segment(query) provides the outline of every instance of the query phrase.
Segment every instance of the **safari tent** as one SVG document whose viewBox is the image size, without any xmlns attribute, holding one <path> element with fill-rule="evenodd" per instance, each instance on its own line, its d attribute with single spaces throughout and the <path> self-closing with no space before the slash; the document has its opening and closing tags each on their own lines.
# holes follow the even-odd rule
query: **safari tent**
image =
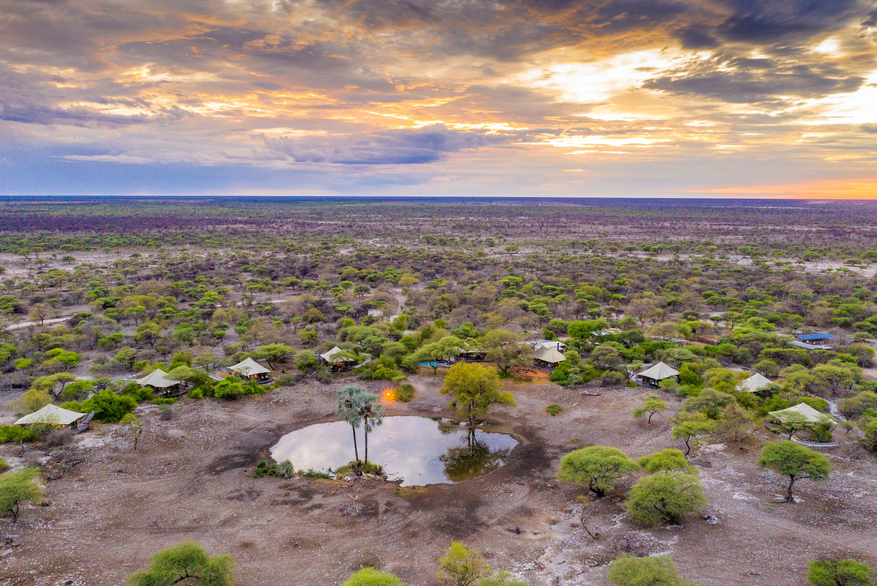
<svg viewBox="0 0 877 586">
<path fill-rule="evenodd" d="M 243 378 L 248 380 L 269 381 L 271 371 L 267 368 L 261 365 L 251 358 L 247 358 L 239 363 L 229 367 L 230 371 Z"/>
<path fill-rule="evenodd" d="M 759 373 L 756 373 L 751 376 L 740 383 L 739 389 L 744 392 L 755 393 L 764 389 L 773 384 L 773 382 Z"/>
<path fill-rule="evenodd" d="M 134 382 L 142 387 L 150 387 L 154 389 L 164 396 L 172 396 L 176 394 L 181 394 L 183 390 L 183 383 L 169 376 L 166 372 L 161 369 L 156 369 L 147 376 L 137 379 Z"/>
<path fill-rule="evenodd" d="M 657 387 L 662 380 L 673 378 L 678 380 L 679 371 L 662 362 L 660 362 L 641 372 L 636 375 L 639 379 L 641 383 L 653 387 Z"/>
<path fill-rule="evenodd" d="M 556 347 L 541 347 L 534 352 L 534 361 L 535 365 L 544 367 L 553 368 L 557 367 L 560 363 L 566 360 L 566 358 Z"/>
<path fill-rule="evenodd" d="M 334 370 L 344 370 L 351 366 L 354 361 L 350 358 L 342 354 L 344 351 L 336 345 L 330 350 L 318 356 L 324 363 L 328 365 Z"/>
<path fill-rule="evenodd" d="M 54 426 L 73 426 L 81 420 L 87 417 L 87 413 L 81 413 L 62 408 L 53 404 L 49 404 L 35 412 L 25 416 L 16 421 L 14 425 L 45 424 L 50 424 Z"/>
<path fill-rule="evenodd" d="M 831 416 L 820 412 L 805 403 L 801 403 L 789 408 L 768 413 L 769 416 L 781 422 L 786 422 L 790 414 L 796 414 L 801 416 L 805 419 L 807 423 L 817 424 L 827 418 L 833 422 L 835 421 Z"/>
</svg>

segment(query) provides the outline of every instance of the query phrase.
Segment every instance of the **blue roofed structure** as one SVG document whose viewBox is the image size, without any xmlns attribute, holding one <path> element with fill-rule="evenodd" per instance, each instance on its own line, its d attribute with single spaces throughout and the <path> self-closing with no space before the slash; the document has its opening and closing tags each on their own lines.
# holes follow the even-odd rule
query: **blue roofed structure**
<svg viewBox="0 0 877 586">
<path fill-rule="evenodd" d="M 815 333 L 811 334 L 801 334 L 794 336 L 799 340 L 803 342 L 810 342 L 827 341 L 834 340 L 834 335 L 827 333 Z"/>
</svg>

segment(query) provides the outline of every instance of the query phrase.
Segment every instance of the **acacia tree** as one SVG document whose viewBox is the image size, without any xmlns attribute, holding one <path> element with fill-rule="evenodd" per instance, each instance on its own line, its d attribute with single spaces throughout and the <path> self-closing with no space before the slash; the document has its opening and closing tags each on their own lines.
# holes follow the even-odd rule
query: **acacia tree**
<svg viewBox="0 0 877 586">
<path fill-rule="evenodd" d="M 708 433 L 715 429 L 717 423 L 709 419 L 704 413 L 690 413 L 682 412 L 673 421 L 676 425 L 671 431 L 671 436 L 675 439 L 682 439 L 686 447 L 685 453 L 686 457 L 692 449 L 691 444 L 692 440 L 700 436 Z"/>
<path fill-rule="evenodd" d="M 808 580 L 812 586 L 871 586 L 875 577 L 877 577 L 877 572 L 867 564 L 850 559 L 844 560 L 817 560 L 809 563 Z"/>
<path fill-rule="evenodd" d="M 668 555 L 641 557 L 625 554 L 613 561 L 609 567 L 609 581 L 614 586 L 694 586 L 684 581 L 676 569 L 676 565 Z"/>
<path fill-rule="evenodd" d="M 770 469 L 778 474 L 790 477 L 785 502 L 793 502 L 793 486 L 799 479 L 809 479 L 816 482 L 822 481 L 827 479 L 832 469 L 831 464 L 827 457 L 812 450 L 789 440 L 778 442 L 772 442 L 765 445 L 758 461 L 759 466 Z"/>
<path fill-rule="evenodd" d="M 120 421 L 120 426 L 127 430 L 133 441 L 133 450 L 136 451 L 139 439 L 143 432 L 141 420 L 132 413 L 127 413 Z"/>
<path fill-rule="evenodd" d="M 491 405 L 497 405 L 517 406 L 512 393 L 500 391 L 500 383 L 497 371 L 493 368 L 473 363 L 458 363 L 449 369 L 440 390 L 441 394 L 453 396 L 448 406 L 466 416 L 471 427 L 475 425 L 478 417 L 487 413 Z"/>
<path fill-rule="evenodd" d="M 573 451 L 563 457 L 557 475 L 558 479 L 587 486 L 590 492 L 594 493 L 597 498 L 602 498 L 608 492 L 614 489 L 616 478 L 639 469 L 639 465 L 618 448 L 605 446 L 591 446 L 586 448 Z"/>
<path fill-rule="evenodd" d="M 650 425 L 652 416 L 656 414 L 667 410 L 667 404 L 663 401 L 661 401 L 659 395 L 649 395 L 645 400 L 644 404 L 633 409 L 633 417 L 638 419 L 647 414 L 649 415 L 647 421 Z"/>
<path fill-rule="evenodd" d="M 497 329 L 487 332 L 484 337 L 483 346 L 486 351 L 486 359 L 496 364 L 502 372 L 507 373 L 512 368 L 518 366 L 527 366 L 532 364 L 533 351 L 531 346 L 523 342 L 522 336 L 510 331 Z"/>
<path fill-rule="evenodd" d="M 39 502 L 42 497 L 42 487 L 40 483 L 40 473 L 38 468 L 26 468 L 17 471 L 0 474 L 0 512 L 12 514 L 13 524 L 17 523 L 21 504 L 25 502 Z"/>
<path fill-rule="evenodd" d="M 233 586 L 234 559 L 228 555 L 209 556 L 195 541 L 189 541 L 161 550 L 150 558 L 150 567 L 144 571 L 138 571 L 128 579 L 129 586 L 158 586 L 182 583 L 204 586 Z"/>
<path fill-rule="evenodd" d="M 645 526 L 653 526 L 661 524 L 678 524 L 685 514 L 698 511 L 707 504 L 703 486 L 698 477 L 690 473 L 678 471 L 670 471 L 644 476 L 631 488 L 626 505 L 628 515 L 633 522 Z"/>
<path fill-rule="evenodd" d="M 440 569 L 437 575 L 443 583 L 454 586 L 470 586 L 482 578 L 490 575 L 491 570 L 478 550 L 474 548 L 467 548 L 463 543 L 454 541 L 446 551 L 446 555 L 439 559 Z"/>
</svg>

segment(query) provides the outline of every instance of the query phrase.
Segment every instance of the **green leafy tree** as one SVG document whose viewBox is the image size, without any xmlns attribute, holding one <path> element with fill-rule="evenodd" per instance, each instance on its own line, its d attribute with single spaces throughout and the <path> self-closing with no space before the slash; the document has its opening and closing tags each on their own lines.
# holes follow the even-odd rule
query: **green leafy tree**
<svg viewBox="0 0 877 586">
<path fill-rule="evenodd" d="M 528 582 L 516 578 L 509 572 L 502 570 L 492 575 L 479 579 L 476 586 L 528 586 Z"/>
<path fill-rule="evenodd" d="M 740 442 L 750 437 L 754 434 L 756 426 L 756 420 L 752 413 L 736 403 L 723 407 L 721 414 L 715 429 L 715 433 L 729 442 Z"/>
<path fill-rule="evenodd" d="M 682 410 L 689 413 L 702 413 L 712 420 L 718 419 L 722 409 L 726 406 L 735 402 L 734 396 L 711 388 L 705 388 L 697 396 L 689 397 L 683 404 Z"/>
<path fill-rule="evenodd" d="M 129 586 L 171 586 L 177 584 L 189 584 L 201 586 L 233 586 L 234 559 L 228 555 L 209 556 L 195 541 L 189 541 L 164 549 L 151 556 L 148 570 L 135 572 L 128 580 Z"/>
<path fill-rule="evenodd" d="M 832 469 L 831 464 L 827 457 L 812 450 L 789 440 L 778 442 L 772 442 L 765 445 L 762 450 L 758 463 L 761 467 L 770 469 L 780 475 L 789 477 L 789 482 L 785 502 L 793 502 L 793 487 L 798 480 L 807 479 L 817 482 L 827 479 Z"/>
<path fill-rule="evenodd" d="M 392 574 L 378 571 L 372 568 L 363 568 L 352 575 L 342 586 L 403 586 L 402 581 L 396 576 Z"/>
<path fill-rule="evenodd" d="M 642 478 L 631 488 L 626 505 L 628 516 L 634 522 L 643 526 L 654 526 L 662 524 L 678 524 L 685 514 L 696 512 L 705 507 L 707 503 L 702 483 L 698 477 L 686 472 L 671 471 L 649 475 Z"/>
<path fill-rule="evenodd" d="M 676 424 L 671 431 L 671 436 L 675 439 L 683 439 L 686 448 L 685 455 L 689 454 L 692 448 L 692 441 L 700 437 L 713 431 L 718 423 L 710 419 L 704 413 L 692 413 L 682 412 L 672 421 Z"/>
<path fill-rule="evenodd" d="M 303 350 L 302 352 L 298 353 L 295 359 L 295 362 L 297 369 L 303 372 L 309 372 L 318 366 L 319 362 L 315 354 L 312 350 Z"/>
<path fill-rule="evenodd" d="M 811 425 L 810 421 L 803 415 L 795 412 L 784 413 L 781 419 L 773 418 L 773 425 L 787 435 L 789 441 L 798 432 L 809 428 Z"/>
<path fill-rule="evenodd" d="M 440 569 L 437 575 L 443 583 L 453 586 L 469 586 L 476 583 L 480 579 L 490 576 L 491 569 L 483 558 L 478 550 L 474 548 L 467 548 L 463 543 L 454 541 L 446 551 L 446 555 L 439 559 Z"/>
<path fill-rule="evenodd" d="M 608 492 L 614 489 L 616 480 L 621 476 L 639 469 L 639 465 L 618 448 L 605 446 L 592 446 L 567 453 L 561 460 L 560 468 L 557 475 L 558 479 L 586 486 L 598 498 L 602 498 Z"/>
<path fill-rule="evenodd" d="M 6 472 L 0 475 L 0 512 L 12 514 L 13 524 L 17 523 L 20 511 L 20 504 L 27 502 L 39 502 L 42 498 L 42 487 L 40 483 L 40 472 L 38 468 L 26 468 L 13 472 Z"/>
<path fill-rule="evenodd" d="M 295 355 L 295 352 L 293 348 L 285 344 L 269 344 L 259 347 L 255 353 L 256 357 L 267 361 L 270 368 L 274 368 L 273 364 L 275 363 L 287 361 Z"/>
<path fill-rule="evenodd" d="M 491 405 L 517 406 L 512 393 L 500 391 L 500 383 L 497 371 L 493 368 L 479 364 L 469 363 L 458 363 L 449 369 L 440 390 L 441 394 L 453 396 L 449 407 L 455 409 L 467 418 L 472 427 L 476 424 L 477 418 L 487 413 Z"/>
<path fill-rule="evenodd" d="M 136 451 L 139 439 L 143 432 L 142 424 L 139 418 L 132 413 L 127 413 L 119 422 L 120 426 L 128 432 L 132 439 L 133 445 L 133 449 Z"/>
<path fill-rule="evenodd" d="M 134 411 L 137 407 L 137 403 L 135 399 L 128 395 L 119 395 L 109 389 L 105 389 L 82 402 L 79 410 L 84 413 L 94 411 L 95 415 L 94 418 L 102 422 L 116 422 L 122 419 L 125 415 Z"/>
<path fill-rule="evenodd" d="M 647 423 L 651 424 L 651 418 L 656 414 L 667 410 L 667 404 L 663 401 L 661 401 L 659 395 L 649 395 L 645 400 L 644 404 L 633 409 L 633 417 L 638 419 L 648 414 Z"/>
<path fill-rule="evenodd" d="M 638 557 L 631 555 L 624 555 L 610 563 L 609 569 L 609 581 L 614 586 L 694 586 L 684 580 L 676 569 L 676 565 L 669 556 L 665 555 L 650 557 Z"/>
<path fill-rule="evenodd" d="M 504 330 L 496 329 L 490 331 L 484 336 L 483 347 L 486 352 L 486 359 L 496 364 L 500 371 L 506 373 L 515 367 L 532 366 L 533 354 L 532 346 L 523 342 L 523 337 L 518 334 Z"/>
<path fill-rule="evenodd" d="M 666 449 L 638 459 L 638 463 L 647 473 L 651 474 L 659 472 L 680 471 L 695 474 L 699 473 L 696 468 L 689 465 L 682 451 L 675 449 Z"/>
<path fill-rule="evenodd" d="M 813 586 L 871 586 L 877 574 L 875 570 L 867 564 L 850 559 L 844 560 L 817 560 L 809 563 L 808 581 Z"/>
</svg>

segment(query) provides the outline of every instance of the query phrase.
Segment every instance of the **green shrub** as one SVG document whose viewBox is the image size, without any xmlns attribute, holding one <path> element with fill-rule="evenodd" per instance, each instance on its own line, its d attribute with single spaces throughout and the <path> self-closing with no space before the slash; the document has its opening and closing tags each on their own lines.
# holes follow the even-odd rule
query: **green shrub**
<svg viewBox="0 0 877 586">
<path fill-rule="evenodd" d="M 313 479 L 317 478 L 322 479 L 330 479 L 330 473 L 320 472 L 314 471 L 313 469 L 309 469 L 309 470 L 301 472 L 300 475 L 301 477 Z"/>
<path fill-rule="evenodd" d="M 707 504 L 703 486 L 699 478 L 686 472 L 670 471 L 653 474 L 643 477 L 631 488 L 626 505 L 629 518 L 635 523 L 642 526 L 654 526 L 664 524 L 679 524 L 686 513 L 696 512 Z"/>
<path fill-rule="evenodd" d="M 32 429 L 23 426 L 11 425 L 0 425 L 0 443 L 25 442 L 32 442 L 38 439 L 38 434 Z"/>
<path fill-rule="evenodd" d="M 352 575 L 342 586 L 404 586 L 398 577 L 388 573 L 380 572 L 372 568 L 364 568 Z"/>
<path fill-rule="evenodd" d="M 163 405 L 161 404 L 171 405 L 175 404 L 178 400 L 176 398 L 166 397 L 158 397 L 151 400 L 152 403 L 156 405 Z"/>
<path fill-rule="evenodd" d="M 877 572 L 867 564 L 848 559 L 839 561 L 827 560 L 818 560 L 809 563 L 808 582 L 813 586 L 871 586 L 875 577 L 877 577 Z"/>
<path fill-rule="evenodd" d="M 0 460 L 0 473 L 7 472 L 5 471 L 9 470 L 10 466 L 5 460 L 1 459 Z"/>
<path fill-rule="evenodd" d="M 561 406 L 554 404 L 546 406 L 545 411 L 548 415 L 555 416 L 561 413 L 564 410 Z"/>
<path fill-rule="evenodd" d="M 117 422 L 126 414 L 132 412 L 137 407 L 137 403 L 131 396 L 125 395 L 120 396 L 111 390 L 106 389 L 84 401 L 81 404 L 81 412 L 85 413 L 94 411 L 96 420 L 103 422 Z"/>
<path fill-rule="evenodd" d="M 396 400 L 406 403 L 412 401 L 416 393 L 414 386 L 406 383 L 396 387 L 393 394 Z"/>
<path fill-rule="evenodd" d="M 276 386 L 280 387 L 287 386 L 291 386 L 295 385 L 298 381 L 298 377 L 294 374 L 282 374 L 276 377 Z"/>
<path fill-rule="evenodd" d="M 685 582 L 677 571 L 676 566 L 669 556 L 665 555 L 650 557 L 637 557 L 630 555 L 624 555 L 611 563 L 609 567 L 609 581 L 614 586 L 691 586 Z"/>
<path fill-rule="evenodd" d="M 187 395 L 190 399 L 194 399 L 196 400 L 205 398 L 204 392 L 201 387 L 196 387 L 188 391 Z"/>
<path fill-rule="evenodd" d="M 154 392 L 152 388 L 148 387 L 141 387 L 132 382 L 124 388 L 121 393 L 124 396 L 129 396 L 139 403 L 147 401 L 151 401 L 154 397 Z"/>
</svg>

